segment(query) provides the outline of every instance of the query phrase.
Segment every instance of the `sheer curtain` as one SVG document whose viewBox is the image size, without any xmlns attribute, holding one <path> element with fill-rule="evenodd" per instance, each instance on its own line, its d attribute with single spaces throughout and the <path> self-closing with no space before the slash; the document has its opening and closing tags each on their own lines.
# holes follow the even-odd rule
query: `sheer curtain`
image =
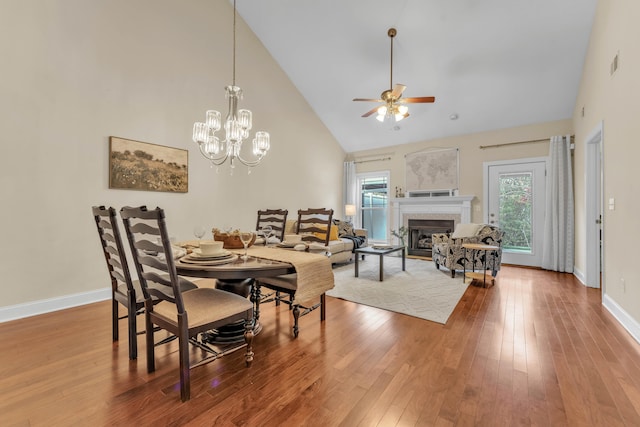
<svg viewBox="0 0 640 427">
<path fill-rule="evenodd" d="M 356 201 L 357 199 L 356 195 L 357 191 L 356 186 L 357 186 L 356 179 L 356 169 L 355 164 L 352 160 L 348 162 L 344 162 L 343 171 L 343 210 L 345 205 L 349 204 L 356 205 Z"/>
<path fill-rule="evenodd" d="M 571 149 L 570 144 L 570 136 L 555 136 L 550 139 L 550 169 L 547 175 L 547 188 L 543 251 L 542 268 L 562 272 L 573 272 L 574 256 L 574 206 Z"/>
</svg>

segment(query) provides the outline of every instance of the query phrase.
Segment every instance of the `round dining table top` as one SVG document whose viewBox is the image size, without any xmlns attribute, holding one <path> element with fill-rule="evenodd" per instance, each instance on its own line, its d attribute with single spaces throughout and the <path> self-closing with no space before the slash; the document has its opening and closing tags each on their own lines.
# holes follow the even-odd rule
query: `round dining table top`
<svg viewBox="0 0 640 427">
<path fill-rule="evenodd" d="M 228 263 L 212 265 L 188 263 L 180 259 L 175 262 L 177 273 L 182 276 L 224 279 L 240 279 L 270 277 L 293 273 L 296 271 L 293 265 L 285 262 L 276 261 L 252 257 L 251 256 L 245 261 L 240 254 L 234 261 Z"/>
</svg>

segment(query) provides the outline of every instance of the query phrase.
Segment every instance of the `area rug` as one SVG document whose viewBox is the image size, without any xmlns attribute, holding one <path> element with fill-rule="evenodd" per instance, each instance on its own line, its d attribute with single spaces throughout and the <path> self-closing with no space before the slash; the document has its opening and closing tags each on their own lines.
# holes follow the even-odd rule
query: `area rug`
<svg viewBox="0 0 640 427">
<path fill-rule="evenodd" d="M 464 283 L 460 274 L 452 279 L 448 270 L 437 270 L 432 260 L 406 259 L 406 271 L 401 271 L 401 257 L 384 256 L 384 282 L 379 282 L 379 256 L 367 256 L 365 260 L 359 262 L 359 277 L 354 277 L 354 267 L 353 263 L 334 268 L 335 288 L 327 292 L 326 295 L 354 302 L 416 317 L 439 323 L 444 325 L 469 285 Z"/>
</svg>

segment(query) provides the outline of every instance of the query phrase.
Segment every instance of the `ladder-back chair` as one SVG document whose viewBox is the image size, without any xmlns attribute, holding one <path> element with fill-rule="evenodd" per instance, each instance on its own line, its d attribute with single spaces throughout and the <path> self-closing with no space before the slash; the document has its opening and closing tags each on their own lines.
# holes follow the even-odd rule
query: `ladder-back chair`
<svg viewBox="0 0 640 427">
<path fill-rule="evenodd" d="M 129 359 L 137 359 L 137 315 L 144 313 L 144 297 L 139 282 L 133 281 L 130 274 L 117 220 L 117 212 L 113 207 L 93 206 L 92 211 L 109 273 L 111 284 L 112 306 L 112 338 L 114 342 L 119 340 L 119 306 L 123 305 L 127 310 L 126 316 L 121 317 L 127 319 L 128 329 L 128 339 Z"/>
<path fill-rule="evenodd" d="M 253 337 L 253 304 L 246 298 L 223 290 L 207 288 L 198 288 L 185 291 L 181 290 L 166 226 L 164 211 L 159 208 L 148 210 L 145 205 L 137 208 L 125 207 L 121 209 L 121 214 L 132 252 L 134 261 L 145 299 L 145 310 L 147 346 L 147 362 L 148 372 L 155 371 L 155 358 L 152 331 L 154 324 L 178 337 L 180 373 L 180 392 L 182 402 L 190 399 L 190 361 L 189 342 L 204 348 L 198 338 L 199 334 L 242 319 L 245 327 L 244 334 L 246 346 L 245 360 L 246 366 L 250 366 L 253 359 L 252 343 Z M 206 358 L 197 364 L 216 359 L 225 353 L 214 352 L 212 356 Z M 156 304 L 151 301 L 154 297 L 161 301 Z"/>
</svg>

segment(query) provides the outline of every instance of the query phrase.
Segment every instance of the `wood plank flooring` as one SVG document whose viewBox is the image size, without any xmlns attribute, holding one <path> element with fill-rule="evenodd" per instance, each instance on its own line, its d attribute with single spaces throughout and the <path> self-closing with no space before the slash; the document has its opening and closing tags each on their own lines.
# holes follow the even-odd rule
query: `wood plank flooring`
<svg viewBox="0 0 640 427">
<path fill-rule="evenodd" d="M 436 323 L 327 297 L 327 320 L 320 324 L 318 311 L 300 319 L 300 338 L 291 339 L 292 317 L 286 306 L 263 305 L 260 316 L 265 329 L 255 338 L 253 367 L 245 369 L 241 350 L 192 370 L 192 400 L 182 404 L 179 397 L 177 343 L 157 348 L 156 373 L 146 373 L 144 337 L 139 337 L 139 360 L 128 361 L 125 322 L 121 320 L 120 343 L 111 343 L 109 301 L 0 324 L 0 426 L 134 425 L 253 426 L 476 426 L 640 426 L 640 347 L 601 305 L 600 291 L 583 287 L 571 275 L 504 266 L 494 286 L 487 289 L 470 286 L 445 326 Z"/>
</svg>

